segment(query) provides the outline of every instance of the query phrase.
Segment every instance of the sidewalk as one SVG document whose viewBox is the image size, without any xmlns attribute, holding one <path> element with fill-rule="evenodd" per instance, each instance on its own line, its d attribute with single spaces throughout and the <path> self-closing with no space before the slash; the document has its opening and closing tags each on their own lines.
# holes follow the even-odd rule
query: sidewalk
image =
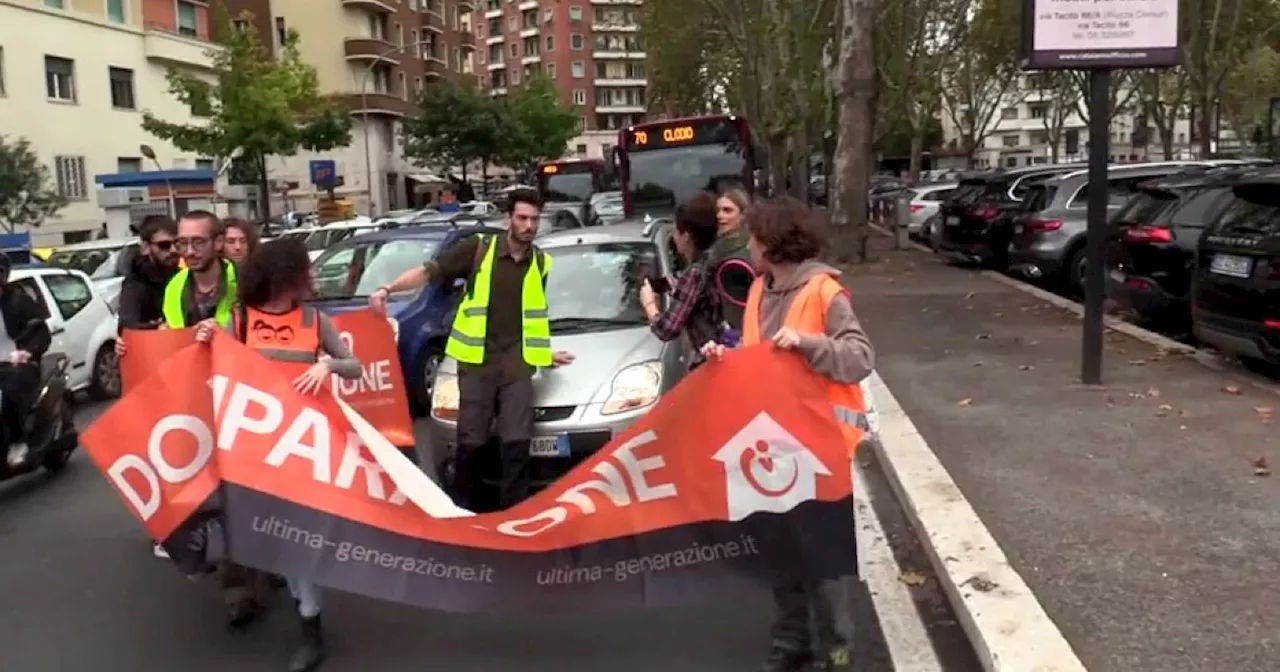
<svg viewBox="0 0 1280 672">
<path fill-rule="evenodd" d="M 946 266 L 928 253 L 880 250 L 881 262 L 849 270 L 847 277 L 857 311 L 878 349 L 878 372 L 1090 672 L 1274 672 L 1280 665 L 1280 480 L 1255 473 L 1256 459 L 1280 466 L 1280 397 L 1121 334 L 1107 333 L 1103 388 L 1079 386 L 1080 328 L 1075 316 L 975 272 Z"/>
</svg>

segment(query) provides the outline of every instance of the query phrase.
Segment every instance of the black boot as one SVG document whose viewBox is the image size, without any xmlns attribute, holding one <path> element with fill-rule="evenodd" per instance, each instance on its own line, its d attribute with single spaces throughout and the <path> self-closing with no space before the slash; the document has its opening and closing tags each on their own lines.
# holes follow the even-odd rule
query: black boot
<svg viewBox="0 0 1280 672">
<path fill-rule="evenodd" d="M 807 650 L 796 650 L 773 646 L 761 667 L 759 672 L 799 672 L 803 670 L 808 670 L 810 665 L 814 662 L 814 656 Z"/>
<path fill-rule="evenodd" d="M 320 666 L 326 655 L 320 621 L 320 616 L 301 619 L 302 642 L 290 658 L 288 672 L 311 672 Z"/>
</svg>

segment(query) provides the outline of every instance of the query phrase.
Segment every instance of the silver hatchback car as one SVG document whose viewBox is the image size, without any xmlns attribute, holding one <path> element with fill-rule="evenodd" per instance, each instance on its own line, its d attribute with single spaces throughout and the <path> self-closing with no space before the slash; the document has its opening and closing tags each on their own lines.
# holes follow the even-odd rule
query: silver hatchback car
<svg viewBox="0 0 1280 672">
<path fill-rule="evenodd" d="M 618 433 L 642 416 L 685 375 L 693 351 L 685 337 L 665 344 L 651 333 L 637 294 L 643 280 L 654 275 L 670 276 L 680 265 L 671 242 L 672 224 L 661 221 L 648 224 L 632 222 L 549 233 L 539 238 L 536 244 L 554 260 L 546 287 L 553 348 L 574 353 L 576 360 L 565 367 L 540 369 L 534 376 L 535 396 L 534 435 L 529 452 L 536 458 L 532 469 L 535 486 L 545 486 L 609 442 Z M 459 398 L 456 362 L 447 358 L 438 370 L 432 394 L 430 430 L 434 466 L 438 469 L 455 451 Z"/>
</svg>

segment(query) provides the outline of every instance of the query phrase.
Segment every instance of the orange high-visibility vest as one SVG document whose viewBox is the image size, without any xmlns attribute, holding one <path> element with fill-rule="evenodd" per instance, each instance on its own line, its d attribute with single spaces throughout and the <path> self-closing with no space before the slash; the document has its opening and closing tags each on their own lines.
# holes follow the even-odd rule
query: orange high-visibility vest
<svg viewBox="0 0 1280 672">
<path fill-rule="evenodd" d="M 284 366 L 293 375 L 299 375 L 318 360 L 321 348 L 317 311 L 314 307 L 302 306 L 287 313 L 274 314 L 250 308 L 238 308 L 233 311 L 232 322 L 234 332 L 240 340 L 269 359 Z"/>
<path fill-rule="evenodd" d="M 825 331 L 825 317 L 829 306 L 836 296 L 847 292 L 837 279 L 827 274 L 821 274 L 811 278 L 794 298 L 788 309 L 783 326 L 792 328 L 799 334 L 823 335 Z M 861 387 L 858 383 L 846 384 L 827 380 L 827 395 L 845 437 L 852 455 L 868 430 L 867 407 Z M 758 344 L 762 341 L 760 330 L 760 310 L 765 278 L 762 273 L 751 285 L 744 312 L 742 339 L 742 345 L 747 346 Z"/>
</svg>

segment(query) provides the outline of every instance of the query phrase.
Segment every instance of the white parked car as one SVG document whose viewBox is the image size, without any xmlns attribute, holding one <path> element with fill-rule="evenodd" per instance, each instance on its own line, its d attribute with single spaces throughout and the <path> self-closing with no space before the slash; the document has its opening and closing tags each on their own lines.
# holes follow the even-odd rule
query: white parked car
<svg viewBox="0 0 1280 672">
<path fill-rule="evenodd" d="M 85 390 L 93 397 L 101 399 L 111 398 L 120 395 L 120 373 L 114 345 L 117 337 L 118 317 L 98 291 L 89 276 L 82 271 L 52 267 L 19 267 L 11 270 L 10 285 L 25 292 L 45 310 L 52 337 L 49 352 L 64 353 L 69 359 L 67 374 L 69 388 L 74 391 Z"/>
<path fill-rule="evenodd" d="M 99 293 L 108 304 L 116 309 L 124 275 L 140 248 L 138 239 L 98 240 L 64 246 L 57 249 L 49 258 L 47 263 L 54 266 L 86 272 L 93 281 Z"/>
</svg>

